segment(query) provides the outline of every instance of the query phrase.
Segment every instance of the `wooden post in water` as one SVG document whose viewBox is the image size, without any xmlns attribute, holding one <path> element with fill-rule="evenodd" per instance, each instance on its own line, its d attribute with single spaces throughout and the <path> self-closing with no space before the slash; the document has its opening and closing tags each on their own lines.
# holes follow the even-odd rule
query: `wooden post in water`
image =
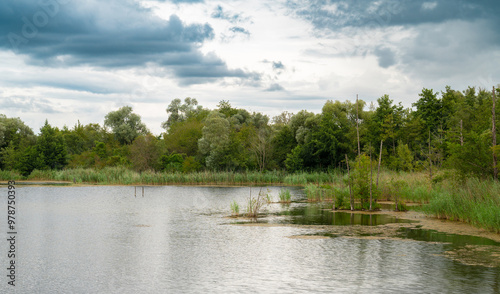
<svg viewBox="0 0 500 294">
<path fill-rule="evenodd" d="M 493 87 L 492 96 L 493 101 L 492 110 L 492 137 L 493 135 L 492 142 L 494 148 L 497 144 L 496 139 L 496 100 L 495 87 Z M 493 152 L 493 161 L 494 181 L 498 180 L 498 175 L 497 160 L 495 152 Z"/>
<path fill-rule="evenodd" d="M 142 197 L 144 197 L 144 186 L 142 186 Z"/>
<path fill-rule="evenodd" d="M 355 210 L 354 209 L 354 200 L 353 198 L 351 186 L 350 171 L 348 160 L 347 154 L 345 154 L 346 161 L 348 172 L 348 182 L 350 197 L 350 203 L 351 211 Z"/>
<path fill-rule="evenodd" d="M 136 188 L 138 187 L 134 186 L 134 197 L 136 197 Z"/>
</svg>

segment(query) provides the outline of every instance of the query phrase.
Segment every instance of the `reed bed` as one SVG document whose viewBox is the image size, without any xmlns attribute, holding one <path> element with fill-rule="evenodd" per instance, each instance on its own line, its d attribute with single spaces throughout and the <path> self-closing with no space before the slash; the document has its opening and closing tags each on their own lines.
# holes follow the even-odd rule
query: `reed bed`
<svg viewBox="0 0 500 294">
<path fill-rule="evenodd" d="M 429 204 L 422 207 L 423 211 L 429 214 L 434 215 L 439 218 L 461 221 L 469 223 L 476 226 L 481 227 L 500 233 L 500 184 L 497 182 L 480 180 L 473 178 L 468 180 L 462 185 L 456 186 L 450 190 L 442 190 L 431 198 Z"/>
<path fill-rule="evenodd" d="M 20 173 L 16 171 L 0 170 L 0 180 L 3 181 L 18 180 L 22 180 L 23 178 L 23 177 Z"/>
<path fill-rule="evenodd" d="M 187 173 L 175 172 L 166 172 L 144 171 L 140 173 L 122 166 L 115 167 L 106 167 L 101 169 L 79 168 L 60 170 L 34 170 L 28 177 L 24 178 L 18 173 L 7 171 L 1 171 L 0 176 L 6 180 L 10 178 L 35 180 L 71 181 L 77 183 L 100 184 L 114 184 L 131 185 L 135 184 L 156 185 L 167 185 L 171 184 L 192 185 L 287 185 L 304 185 L 308 183 L 331 183 L 335 177 L 327 173 L 308 173 L 288 174 L 281 171 L 253 172 L 240 172 L 220 171 L 218 172 L 206 171 Z"/>
</svg>

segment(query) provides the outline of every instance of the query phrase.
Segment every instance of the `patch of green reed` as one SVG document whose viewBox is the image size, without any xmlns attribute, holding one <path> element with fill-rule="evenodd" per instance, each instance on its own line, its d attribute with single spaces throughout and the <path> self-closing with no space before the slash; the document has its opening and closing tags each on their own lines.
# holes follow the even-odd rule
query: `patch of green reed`
<svg viewBox="0 0 500 294">
<path fill-rule="evenodd" d="M 56 171 L 50 170 L 36 170 L 35 168 L 27 178 L 29 180 L 55 180 L 55 175 Z"/>
<path fill-rule="evenodd" d="M 239 216 L 239 205 L 234 199 L 230 206 L 231 207 L 232 215 L 232 216 L 236 217 Z"/>
<path fill-rule="evenodd" d="M 16 171 L 3 170 L 0 170 L 0 180 L 2 181 L 17 180 L 21 180 L 25 178 L 18 172 Z"/>
<path fill-rule="evenodd" d="M 500 233 L 500 183 L 491 181 L 482 181 L 474 178 L 467 180 L 463 186 L 457 186 L 450 190 L 444 190 L 434 195 L 429 204 L 421 208 L 425 212 L 434 215 L 439 218 L 462 221 Z"/>
<path fill-rule="evenodd" d="M 307 184 L 304 189 L 308 201 L 313 202 L 330 201 L 334 198 L 334 191 L 331 186 L 327 185 L 323 185 L 319 186 L 315 184 Z"/>
<path fill-rule="evenodd" d="M 289 189 L 288 188 L 284 189 L 282 188 L 279 193 L 279 202 L 282 203 L 291 203 L 291 193 Z"/>
</svg>

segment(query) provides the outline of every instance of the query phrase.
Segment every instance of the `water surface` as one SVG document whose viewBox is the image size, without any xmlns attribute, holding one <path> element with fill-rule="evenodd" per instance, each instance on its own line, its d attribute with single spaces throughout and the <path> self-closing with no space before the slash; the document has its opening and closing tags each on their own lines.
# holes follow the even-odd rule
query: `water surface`
<svg viewBox="0 0 500 294">
<path fill-rule="evenodd" d="M 145 197 L 134 197 L 134 187 L 114 186 L 91 187 L 17 187 L 18 232 L 17 285 L 14 289 L 7 285 L 6 269 L 2 275 L 0 293 L 255 293 L 333 293 L 500 293 L 500 269 L 466 265 L 442 256 L 447 244 L 399 240 L 369 240 L 343 237 L 313 240 L 293 239 L 286 237 L 303 234 L 314 234 L 315 230 L 285 226 L 229 226 L 226 216 L 230 214 L 230 204 L 234 199 L 244 208 L 250 188 L 184 187 L 145 187 Z M 0 268 L 7 268 L 7 241 L 0 242 Z M 290 207 L 274 204 L 269 207 L 269 213 L 278 214 L 282 211 L 294 211 L 294 203 Z M 303 197 L 302 190 L 291 187 L 294 199 Z M 6 228 L 6 208 L 0 210 L 0 219 L 4 221 L 2 228 Z M 2 187 L 0 193 L 5 208 L 7 189 Z M 280 187 L 270 187 L 271 193 L 277 197 Z M 5 229 L 1 229 L 2 239 L 6 237 Z M 283 215 L 277 218 L 294 217 Z"/>
</svg>

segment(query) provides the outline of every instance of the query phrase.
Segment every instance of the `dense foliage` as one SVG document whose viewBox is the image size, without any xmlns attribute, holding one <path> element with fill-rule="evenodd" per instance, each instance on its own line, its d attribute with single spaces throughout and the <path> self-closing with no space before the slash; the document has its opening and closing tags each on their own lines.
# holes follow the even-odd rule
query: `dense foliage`
<svg viewBox="0 0 500 294">
<path fill-rule="evenodd" d="M 174 99 L 166 109 L 166 119 L 162 126 L 166 131 L 159 136 L 152 135 L 132 108 L 127 106 L 106 114 L 104 125 L 94 124 L 83 125 L 79 123 L 72 128 L 57 129 L 46 122 L 37 135 L 18 118 L 10 118 L 0 114 L 0 169 L 16 171 L 26 176 L 34 170 L 57 170 L 65 168 L 98 168 L 118 166 L 143 171 L 195 172 L 204 170 L 227 171 L 327 171 L 339 168 L 346 169 L 345 155 L 355 163 L 359 153 L 368 154 L 367 150 L 371 150 L 374 165 L 378 164 L 378 156 L 381 150 L 382 165 L 387 169 L 399 171 L 420 171 L 435 167 L 443 167 L 453 169 L 464 178 L 471 174 L 484 178 L 493 177 L 493 153 L 500 153 L 500 146 L 492 146 L 492 116 L 493 92 L 470 87 L 460 92 L 447 87 L 444 92 L 439 93 L 424 88 L 412 108 L 405 108 L 400 104 L 396 104 L 386 95 L 379 98 L 376 105 L 367 106 L 362 99 L 356 102 L 326 101 L 320 114 L 302 110 L 295 114 L 285 112 L 271 119 L 266 115 L 232 107 L 229 101 L 222 100 L 215 110 L 204 109 L 194 98 Z M 496 113 L 500 105 L 496 100 Z M 358 185 L 364 191 L 366 187 Z"/>
</svg>

